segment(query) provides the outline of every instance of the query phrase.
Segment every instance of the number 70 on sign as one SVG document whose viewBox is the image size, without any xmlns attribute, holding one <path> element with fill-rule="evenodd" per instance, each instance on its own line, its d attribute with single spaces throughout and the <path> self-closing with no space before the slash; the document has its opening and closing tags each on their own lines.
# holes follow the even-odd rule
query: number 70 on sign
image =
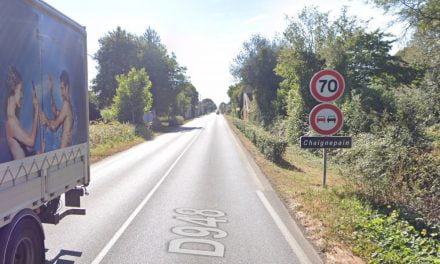
<svg viewBox="0 0 440 264">
<path fill-rule="evenodd" d="M 336 71 L 332 70 L 323 70 L 316 73 L 312 78 L 310 82 L 309 88 L 312 95 L 317 101 L 322 102 L 332 102 L 340 98 L 344 91 L 345 87 L 345 83 L 344 79 L 342 75 Z"/>
</svg>

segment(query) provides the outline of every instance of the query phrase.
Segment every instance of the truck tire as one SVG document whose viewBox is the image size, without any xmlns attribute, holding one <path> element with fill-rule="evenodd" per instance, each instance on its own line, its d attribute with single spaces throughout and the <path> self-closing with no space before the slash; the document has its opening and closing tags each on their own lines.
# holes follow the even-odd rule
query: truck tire
<svg viewBox="0 0 440 264">
<path fill-rule="evenodd" d="M 14 221 L 3 229 L 1 233 L 0 246 L 1 257 L 0 262 L 2 264 L 45 264 L 45 257 L 44 236 L 41 224 L 37 218 L 24 216 L 16 221 Z"/>
</svg>

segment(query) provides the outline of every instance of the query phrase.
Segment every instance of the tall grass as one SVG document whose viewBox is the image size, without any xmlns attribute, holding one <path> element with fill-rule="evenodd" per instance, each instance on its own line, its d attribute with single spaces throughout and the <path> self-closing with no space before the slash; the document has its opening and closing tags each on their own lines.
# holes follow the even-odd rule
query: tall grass
<svg viewBox="0 0 440 264">
<path fill-rule="evenodd" d="M 90 139 L 90 146 L 92 149 L 97 147 L 101 145 L 113 145 L 124 142 L 129 142 L 135 140 L 137 137 L 135 131 L 135 126 L 130 124 L 124 124 L 117 122 L 111 122 L 109 123 L 98 123 L 90 125 L 89 131 Z"/>
</svg>

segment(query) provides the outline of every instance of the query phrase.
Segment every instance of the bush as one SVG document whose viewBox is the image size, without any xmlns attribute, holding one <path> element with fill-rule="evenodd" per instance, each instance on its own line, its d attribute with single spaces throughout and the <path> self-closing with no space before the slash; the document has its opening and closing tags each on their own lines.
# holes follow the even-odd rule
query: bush
<svg viewBox="0 0 440 264">
<path fill-rule="evenodd" d="M 341 151 L 338 160 L 346 165 L 347 169 L 343 174 L 348 178 L 350 183 L 355 184 L 357 190 L 368 197 L 375 203 L 379 205 L 392 205 L 400 208 L 409 213 L 408 219 L 416 219 L 422 217 L 428 226 L 440 226 L 440 184 L 440 158 L 428 149 L 418 146 L 409 146 L 411 136 L 401 128 L 390 126 L 383 128 L 381 135 L 365 134 L 360 134 L 355 137 L 353 148 Z"/>
<path fill-rule="evenodd" d="M 149 126 L 145 124 L 137 124 L 135 128 L 135 135 L 143 138 L 146 140 L 148 140 L 152 138 L 153 137 L 153 133 Z"/>
<path fill-rule="evenodd" d="M 286 149 L 288 143 L 284 140 L 271 134 L 263 129 L 242 120 L 234 118 L 232 118 L 233 124 L 255 145 L 265 157 L 274 162 L 278 162 L 278 163 L 282 161 L 282 156 Z"/>
<path fill-rule="evenodd" d="M 169 119 L 169 125 L 170 127 L 174 127 L 178 126 L 183 125 L 184 121 L 184 117 L 182 116 L 174 116 Z"/>
<path fill-rule="evenodd" d="M 100 114 L 104 122 L 104 123 L 113 122 L 111 121 L 116 121 L 117 116 L 115 112 L 112 108 L 108 107 L 110 108 L 105 108 L 100 111 Z"/>
<path fill-rule="evenodd" d="M 112 144 L 122 142 L 126 142 L 134 140 L 136 136 L 135 133 L 135 126 L 128 124 L 122 124 L 118 122 L 112 122 L 108 123 L 99 123 L 90 125 L 89 130 L 90 143 L 90 147 L 93 148 L 99 145 Z"/>
<path fill-rule="evenodd" d="M 376 211 L 372 211 L 368 217 L 358 217 L 357 229 L 353 234 L 353 238 L 356 242 L 357 246 L 354 248 L 354 252 L 370 260 L 369 263 L 375 264 L 400 263 L 412 263 L 416 264 L 423 263 L 429 263 L 440 264 L 440 241 L 438 238 L 438 233 L 430 233 L 426 230 L 418 231 L 406 221 L 399 219 L 399 215 L 397 211 L 393 211 L 390 215 L 381 214 Z"/>
</svg>

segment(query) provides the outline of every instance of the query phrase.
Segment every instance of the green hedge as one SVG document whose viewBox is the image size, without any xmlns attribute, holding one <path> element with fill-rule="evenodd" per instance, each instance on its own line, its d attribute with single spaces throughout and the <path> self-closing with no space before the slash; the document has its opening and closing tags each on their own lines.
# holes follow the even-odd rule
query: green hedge
<svg viewBox="0 0 440 264">
<path fill-rule="evenodd" d="M 255 145 L 266 158 L 274 162 L 278 162 L 282 161 L 282 156 L 286 149 L 287 145 L 287 141 L 281 138 L 275 136 L 271 134 L 263 129 L 256 126 L 248 122 L 235 118 L 231 118 L 233 124 Z"/>
</svg>

